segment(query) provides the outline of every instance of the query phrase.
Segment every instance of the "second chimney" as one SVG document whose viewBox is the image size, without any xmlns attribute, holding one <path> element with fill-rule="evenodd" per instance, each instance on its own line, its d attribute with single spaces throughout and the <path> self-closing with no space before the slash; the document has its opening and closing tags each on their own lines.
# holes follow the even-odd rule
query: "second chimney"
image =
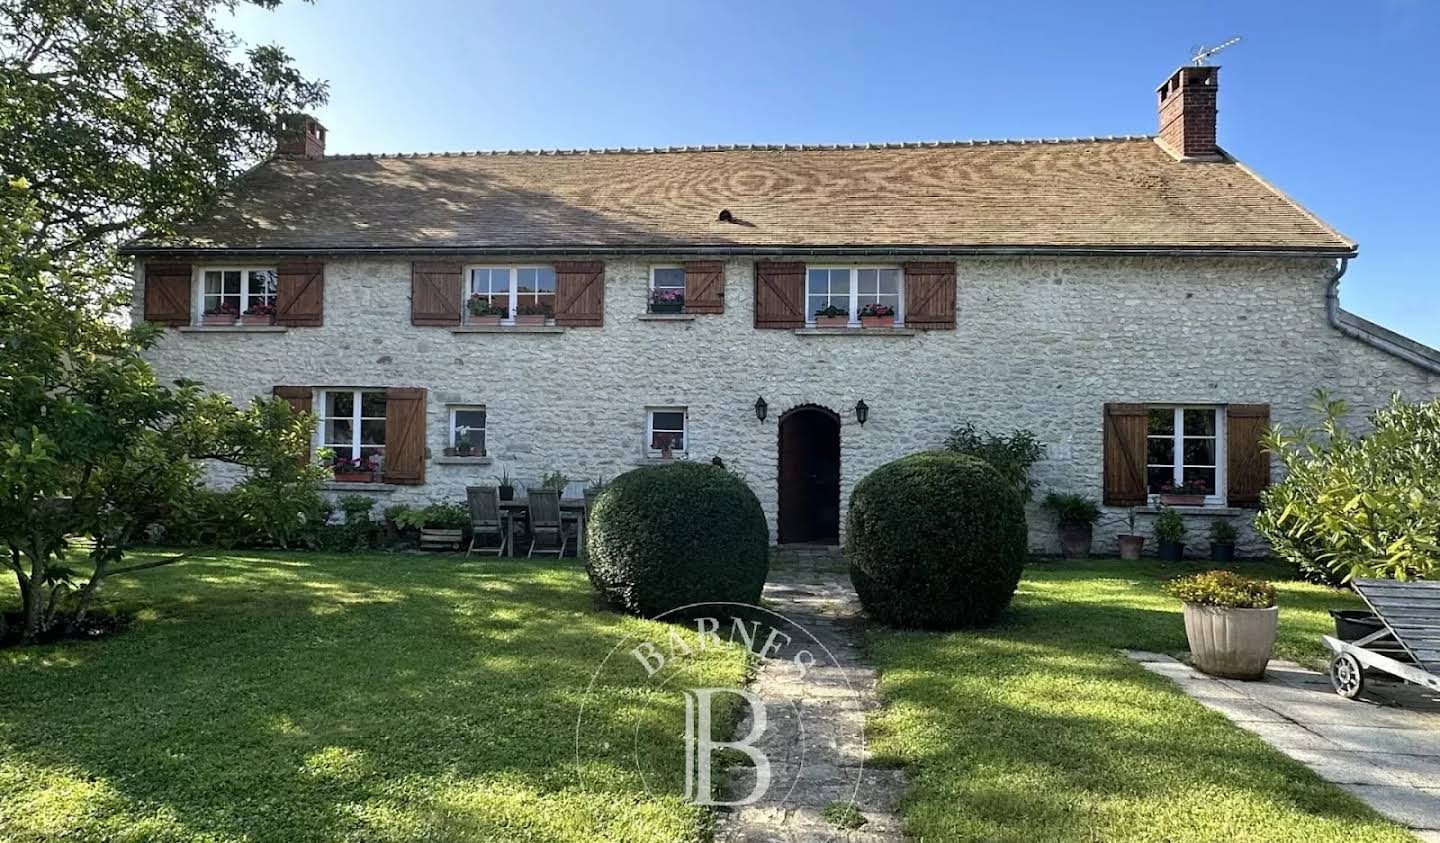
<svg viewBox="0 0 1440 843">
<path fill-rule="evenodd" d="M 1216 135 L 1218 104 L 1218 67 L 1204 66 L 1185 66 L 1180 68 L 1163 84 L 1158 88 L 1159 138 L 1172 152 L 1182 158 L 1215 159 L 1220 155 Z"/>
<path fill-rule="evenodd" d="M 325 151 L 326 129 L 313 117 L 303 114 L 288 114 L 280 117 L 279 135 L 276 153 L 280 155 L 313 158 L 324 157 Z"/>
</svg>

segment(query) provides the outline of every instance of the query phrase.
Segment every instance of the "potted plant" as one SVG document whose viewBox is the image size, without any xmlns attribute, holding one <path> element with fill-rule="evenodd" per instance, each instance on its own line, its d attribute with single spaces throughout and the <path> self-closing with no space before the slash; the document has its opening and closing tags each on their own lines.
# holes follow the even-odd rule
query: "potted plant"
<svg viewBox="0 0 1440 843">
<path fill-rule="evenodd" d="M 1077 494 L 1065 494 L 1052 492 L 1044 499 L 1044 506 L 1056 514 L 1061 540 L 1062 554 L 1066 559 L 1085 558 L 1089 556 L 1093 538 L 1093 526 L 1100 516 L 1100 508 L 1093 500 Z"/>
<path fill-rule="evenodd" d="M 420 547 L 429 549 L 446 548 L 458 550 L 464 541 L 464 532 L 469 523 L 469 516 L 465 507 L 458 504 L 433 504 L 420 511 Z"/>
<path fill-rule="evenodd" d="M 212 308 L 206 309 L 202 315 L 202 325 L 209 326 L 226 326 L 235 324 L 238 318 L 238 305 L 227 302 Z"/>
<path fill-rule="evenodd" d="M 503 318 L 507 315 L 507 308 L 493 303 L 487 298 L 478 294 L 473 294 L 467 302 L 468 320 L 469 324 L 498 326 Z"/>
<path fill-rule="evenodd" d="M 1183 557 L 1185 535 L 1186 531 L 1183 520 L 1179 513 L 1171 508 L 1164 507 L 1154 521 L 1153 532 L 1158 545 L 1158 556 L 1163 561 L 1180 561 Z"/>
<path fill-rule="evenodd" d="M 1136 534 L 1136 511 L 1133 507 L 1129 509 L 1127 517 L 1128 533 L 1118 535 L 1117 540 L 1120 557 L 1125 560 L 1137 560 L 1141 558 L 1145 541 L 1145 536 Z"/>
<path fill-rule="evenodd" d="M 670 433 L 657 433 L 653 435 L 652 448 L 659 450 L 661 458 L 666 460 L 673 459 L 674 435 Z"/>
<path fill-rule="evenodd" d="M 833 305 L 829 305 L 816 311 L 814 317 L 816 327 L 825 328 L 843 328 L 849 326 L 849 315 L 848 310 Z"/>
<path fill-rule="evenodd" d="M 569 482 L 568 477 L 559 471 L 547 471 L 541 478 L 540 488 L 546 490 L 552 490 L 563 493 Z"/>
<path fill-rule="evenodd" d="M 649 304 L 650 312 L 656 314 L 677 314 L 682 312 L 684 303 L 684 295 L 682 291 L 675 289 L 657 289 L 652 291 Z"/>
<path fill-rule="evenodd" d="M 1210 536 L 1211 561 L 1229 562 L 1234 560 L 1237 532 L 1234 526 L 1226 519 L 1218 519 L 1211 523 Z"/>
<path fill-rule="evenodd" d="M 592 505 L 594 501 L 604 489 L 607 481 L 603 475 L 592 478 L 584 490 L 583 495 L 587 508 Z"/>
<path fill-rule="evenodd" d="M 533 326 L 544 325 L 552 314 L 552 307 L 547 304 L 525 304 L 519 306 L 516 311 L 515 324 Z"/>
<path fill-rule="evenodd" d="M 507 469 L 502 469 L 502 473 L 496 477 L 498 493 L 500 501 L 509 501 L 513 500 L 515 488 L 512 478 Z"/>
<path fill-rule="evenodd" d="M 1270 658 L 1277 633 L 1278 615 L 1275 588 L 1269 583 L 1225 571 L 1211 571 L 1175 579 L 1166 585 L 1166 592 L 1183 602 L 1184 622 L 1194 664 L 1200 671 L 1223 678 L 1244 679 L 1261 679 Z"/>
<path fill-rule="evenodd" d="M 866 328 L 893 328 L 895 324 L 895 311 L 893 307 L 880 303 L 870 303 L 863 306 L 860 310 L 859 315 L 862 326 Z"/>
<path fill-rule="evenodd" d="M 454 455 L 464 457 L 472 456 L 476 455 L 476 450 L 473 445 L 470 435 L 470 428 L 466 426 L 457 427 L 454 448 Z"/>
<path fill-rule="evenodd" d="M 363 457 L 358 459 L 336 456 L 328 463 L 333 471 L 335 482 L 373 482 L 375 471 L 370 457 Z"/>
<path fill-rule="evenodd" d="M 264 303 L 259 303 L 252 306 L 242 314 L 240 320 L 242 325 L 273 325 L 276 311 L 274 304 Z"/>
<path fill-rule="evenodd" d="M 1177 484 L 1165 484 L 1161 486 L 1160 503 L 1166 506 L 1202 506 L 1209 491 L 1207 485 L 1203 480 L 1196 479 Z"/>
</svg>

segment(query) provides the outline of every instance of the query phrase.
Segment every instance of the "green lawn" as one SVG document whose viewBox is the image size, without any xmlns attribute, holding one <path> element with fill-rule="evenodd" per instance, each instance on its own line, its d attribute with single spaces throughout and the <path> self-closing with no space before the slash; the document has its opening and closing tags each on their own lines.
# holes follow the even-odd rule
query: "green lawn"
<svg viewBox="0 0 1440 843">
<path fill-rule="evenodd" d="M 873 630 L 867 640 L 887 706 L 869 721 L 868 740 L 882 764 L 906 765 L 914 785 L 903 806 L 908 831 L 927 840 L 1064 840 L 1209 841 L 1217 840 L 1372 841 L 1412 839 L 1344 793 L 1193 701 L 1167 680 L 1149 673 L 1117 652 L 1120 647 L 1181 654 L 1187 649 L 1179 606 L 1158 589 L 1178 568 L 1153 562 L 1054 562 L 1029 566 L 1006 622 L 982 632 L 934 634 Z M 1325 610 L 1358 600 L 1324 588 L 1296 582 L 1278 582 L 1282 609 L 1277 655 L 1315 665 L 1322 661 L 1319 635 L 1333 628 Z M 1242 564 L 1236 567 L 1271 579 L 1286 576 L 1279 566 Z"/>
<path fill-rule="evenodd" d="M 540 562 L 405 555 L 342 557 L 257 552 L 209 557 L 142 574 L 110 593 L 111 603 L 142 610 L 131 630 L 103 641 L 0 650 L 0 840 L 172 841 L 707 840 L 707 816 L 681 800 L 683 708 L 679 694 L 655 692 L 636 665 L 599 686 L 591 701 L 602 722 L 588 721 L 583 787 L 574 762 L 577 711 L 589 677 L 620 637 L 664 628 L 595 608 L 585 576 L 573 560 Z M 708 686 L 743 682 L 744 655 L 734 649 L 697 660 L 694 669 Z M 0 584 L 0 605 L 16 603 L 12 584 Z"/>
</svg>

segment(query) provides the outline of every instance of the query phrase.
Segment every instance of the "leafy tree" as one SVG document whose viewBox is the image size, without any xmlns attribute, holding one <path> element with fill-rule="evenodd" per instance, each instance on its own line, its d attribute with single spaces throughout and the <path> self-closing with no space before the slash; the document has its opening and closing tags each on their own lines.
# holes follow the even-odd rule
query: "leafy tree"
<svg viewBox="0 0 1440 843">
<path fill-rule="evenodd" d="M 1346 404 L 1317 389 L 1311 406 L 1321 418 L 1319 427 L 1274 428 L 1266 434 L 1266 445 L 1285 467 L 1286 477 L 1262 494 L 1263 509 L 1255 525 L 1280 555 L 1296 564 L 1308 577 L 1337 585 L 1355 577 L 1432 578 L 1440 573 L 1440 399 L 1408 405 L 1397 395 L 1368 418 L 1371 430 L 1365 437 L 1354 437 L 1341 422 L 1347 411 Z"/>
<path fill-rule="evenodd" d="M 988 463 L 1019 490 L 1023 501 L 1027 502 L 1032 498 L 1036 483 L 1029 476 L 1030 468 L 1045 456 L 1047 449 L 1034 432 L 1027 429 L 1016 429 L 1009 436 L 977 431 L 973 424 L 967 421 L 952 430 L 945 440 L 945 450 L 976 457 Z"/>
</svg>

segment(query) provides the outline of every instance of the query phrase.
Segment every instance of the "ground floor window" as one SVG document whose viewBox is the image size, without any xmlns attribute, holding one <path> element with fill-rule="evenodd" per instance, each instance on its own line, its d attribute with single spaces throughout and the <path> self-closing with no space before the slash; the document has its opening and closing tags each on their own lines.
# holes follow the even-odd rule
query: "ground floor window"
<svg viewBox="0 0 1440 843">
<path fill-rule="evenodd" d="M 337 465 L 358 464 L 378 468 L 382 462 L 386 439 L 386 393 L 382 390 L 324 390 L 321 395 L 321 447 L 333 451 Z"/>
<path fill-rule="evenodd" d="M 1225 415 L 1223 408 L 1199 406 L 1151 406 L 1148 411 L 1147 450 L 1147 487 L 1150 495 L 1175 493 L 1206 495 L 1206 503 L 1224 503 L 1225 437 L 1224 433 Z"/>
<path fill-rule="evenodd" d="M 668 407 L 647 409 L 647 453 L 652 456 L 665 456 L 667 451 L 672 455 L 683 455 L 686 449 L 686 434 L 687 412 L 684 407 Z"/>
<path fill-rule="evenodd" d="M 486 452 L 486 409 L 482 406 L 451 406 L 449 413 L 449 446 L 460 451 L 469 450 L 475 455 L 484 456 Z"/>
</svg>

